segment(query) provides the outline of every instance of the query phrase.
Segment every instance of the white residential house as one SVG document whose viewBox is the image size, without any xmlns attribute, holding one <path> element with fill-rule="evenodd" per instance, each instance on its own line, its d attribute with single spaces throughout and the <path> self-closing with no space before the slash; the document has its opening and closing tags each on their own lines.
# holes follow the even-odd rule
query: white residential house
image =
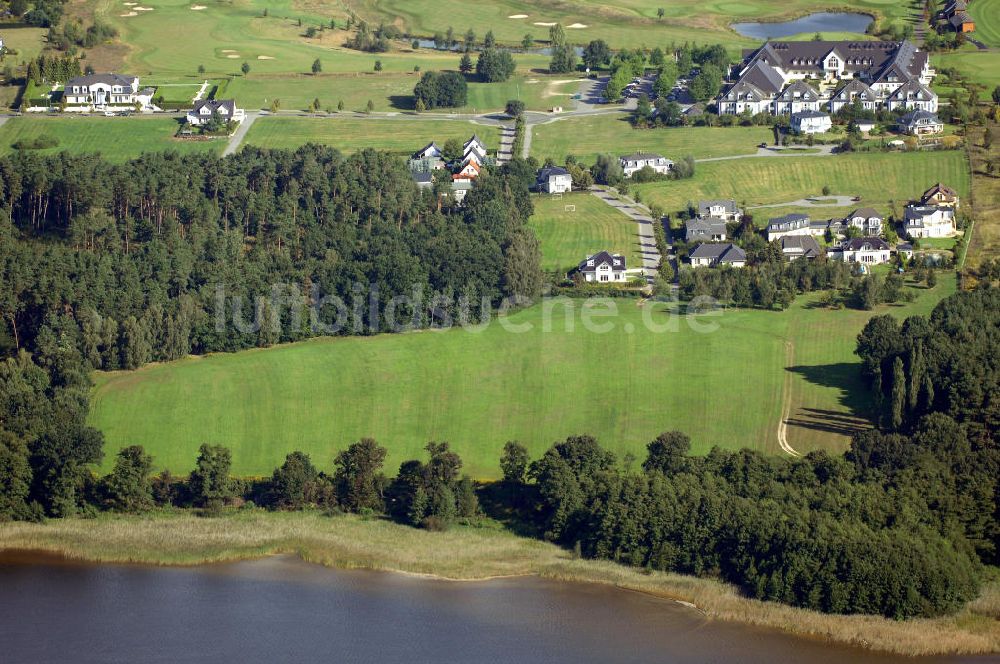
<svg viewBox="0 0 1000 664">
<path fill-rule="evenodd" d="M 949 237 L 955 235 L 955 213 L 953 208 L 933 205 L 908 205 L 904 213 L 904 231 L 910 238 L 934 238 Z"/>
<path fill-rule="evenodd" d="M 828 253 L 832 259 L 858 263 L 866 265 L 875 265 L 889 262 L 891 251 L 889 246 L 882 238 L 872 237 L 863 237 L 844 241 L 836 247 L 830 249 Z"/>
<path fill-rule="evenodd" d="M 798 213 L 792 213 L 779 217 L 770 219 L 765 231 L 768 243 L 789 235 L 810 235 L 813 233 L 810 219 L 807 215 Z"/>
<path fill-rule="evenodd" d="M 804 81 L 794 81 L 778 94 L 774 102 L 772 113 L 778 115 L 787 114 L 793 116 L 799 113 L 811 111 L 816 113 L 820 108 L 820 95 L 814 88 Z"/>
<path fill-rule="evenodd" d="M 479 176 L 481 169 L 480 163 L 472 157 L 468 157 L 461 167 L 453 176 L 453 180 L 467 179 L 472 180 Z"/>
<path fill-rule="evenodd" d="M 224 122 L 232 122 L 241 123 L 245 118 L 245 110 L 236 106 L 235 100 L 229 99 L 227 100 L 202 100 L 195 102 L 191 110 L 187 114 L 186 119 L 189 125 L 199 126 L 208 122 L 216 112 Z"/>
<path fill-rule="evenodd" d="M 915 110 L 901 117 L 897 123 L 900 131 L 910 135 L 919 136 L 941 133 L 944 127 L 943 123 L 931 112 L 923 110 Z"/>
<path fill-rule="evenodd" d="M 63 95 L 68 110 L 84 110 L 114 108 L 132 108 L 138 103 L 144 108 L 149 107 L 155 90 L 151 88 L 139 88 L 139 77 L 110 73 L 106 74 L 92 74 L 74 78 L 65 84 Z"/>
<path fill-rule="evenodd" d="M 606 251 L 602 251 L 588 257 L 578 265 L 578 270 L 587 282 L 608 283 L 626 281 L 626 261 L 624 256 L 610 253 Z"/>
<path fill-rule="evenodd" d="M 698 202 L 698 217 L 705 218 L 720 219 L 727 222 L 739 222 L 742 217 L 742 212 L 737 206 L 735 200 L 729 199 L 723 199 L 721 200 L 703 200 Z"/>
<path fill-rule="evenodd" d="M 807 110 L 793 113 L 790 118 L 790 124 L 793 131 L 802 134 L 811 134 L 824 133 L 830 130 L 832 126 L 832 121 L 828 114 L 813 110 Z"/>
<path fill-rule="evenodd" d="M 882 235 L 884 217 L 872 208 L 859 208 L 850 213 L 845 219 L 845 225 L 854 227 L 859 229 L 864 236 L 876 237 Z"/>
<path fill-rule="evenodd" d="M 452 195 L 455 201 L 460 205 L 462 204 L 464 199 L 467 194 L 474 186 L 472 180 L 466 179 L 452 181 Z"/>
<path fill-rule="evenodd" d="M 483 165 L 488 153 L 484 143 L 478 137 L 478 135 L 473 135 L 463 146 L 463 160 L 467 162 L 470 158 L 475 160 L 478 165 Z"/>
<path fill-rule="evenodd" d="M 876 122 L 872 120 L 859 119 L 854 121 L 854 123 L 858 130 L 864 134 L 870 134 L 874 130 L 876 126 Z"/>
<path fill-rule="evenodd" d="M 746 263 L 746 253 L 741 247 L 731 243 L 704 243 L 699 245 L 688 255 L 692 267 L 711 267 L 719 265 L 727 265 L 733 267 L 744 267 Z"/>
<path fill-rule="evenodd" d="M 548 167 L 540 170 L 537 177 L 536 187 L 540 192 L 551 193 L 567 193 L 572 191 L 572 177 L 566 169 L 561 167 Z"/>
<path fill-rule="evenodd" d="M 633 154 L 620 157 L 620 161 L 624 174 L 626 178 L 631 177 L 635 172 L 639 171 L 648 166 L 657 173 L 662 174 L 667 174 L 673 168 L 674 162 L 658 154 L 652 153 L 644 153 L 640 152 Z"/>
<path fill-rule="evenodd" d="M 426 159 L 435 160 L 441 159 L 443 154 L 442 150 L 437 146 L 435 142 L 432 142 L 415 152 L 411 157 L 411 160 L 417 161 Z"/>
</svg>

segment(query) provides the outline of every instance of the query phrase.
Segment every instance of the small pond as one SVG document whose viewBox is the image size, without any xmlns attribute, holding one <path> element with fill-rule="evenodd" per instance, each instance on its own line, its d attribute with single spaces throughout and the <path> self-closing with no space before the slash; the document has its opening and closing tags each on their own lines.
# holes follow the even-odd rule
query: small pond
<svg viewBox="0 0 1000 664">
<path fill-rule="evenodd" d="M 779 23 L 769 22 L 747 22 L 731 24 L 732 29 L 743 36 L 761 40 L 781 38 L 795 35 L 822 32 L 847 32 L 863 34 L 874 19 L 868 14 L 822 12 L 810 14 L 794 20 Z"/>
</svg>

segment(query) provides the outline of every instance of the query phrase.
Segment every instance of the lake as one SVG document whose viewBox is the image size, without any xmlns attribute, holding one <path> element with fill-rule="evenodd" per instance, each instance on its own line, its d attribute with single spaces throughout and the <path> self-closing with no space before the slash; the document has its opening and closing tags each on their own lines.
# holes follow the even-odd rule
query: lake
<svg viewBox="0 0 1000 664">
<path fill-rule="evenodd" d="M 564 663 L 647 662 L 835 663 L 886 664 L 960 660 L 919 660 L 889 657 L 734 624 L 708 620 L 697 611 L 664 599 L 598 585 L 561 583 L 529 577 L 478 582 L 449 582 L 391 573 L 331 570 L 286 555 L 248 562 L 176 568 L 120 565 L 93 565 L 23 553 L 0 555 L 0 659 L 5 662 L 272 662 L 295 661 L 360 662 L 531 662 Z"/>
<path fill-rule="evenodd" d="M 854 13 L 841 13 L 821 12 L 807 15 L 797 19 L 779 23 L 757 22 L 748 22 L 731 24 L 732 29 L 744 36 L 761 40 L 772 38 L 776 39 L 794 35 L 822 32 L 848 32 L 864 34 L 873 19 L 870 15 Z"/>
</svg>

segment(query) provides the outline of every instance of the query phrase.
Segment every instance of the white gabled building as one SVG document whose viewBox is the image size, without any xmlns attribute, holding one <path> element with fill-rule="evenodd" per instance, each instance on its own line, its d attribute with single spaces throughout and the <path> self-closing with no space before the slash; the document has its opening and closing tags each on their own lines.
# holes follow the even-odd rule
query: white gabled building
<svg viewBox="0 0 1000 664">
<path fill-rule="evenodd" d="M 620 157 L 620 163 L 622 167 L 624 175 L 627 178 L 646 167 L 650 167 L 655 172 L 659 174 L 667 174 L 673 168 L 674 162 L 658 154 L 652 153 L 644 153 L 637 153 Z"/>
<path fill-rule="evenodd" d="M 845 225 L 854 227 L 860 230 L 863 236 L 876 237 L 882 235 L 883 227 L 884 217 L 875 210 L 871 208 L 859 208 L 850 213 L 845 219 Z"/>
<path fill-rule="evenodd" d="M 195 102 L 192 108 L 186 115 L 186 120 L 190 125 L 199 126 L 206 124 L 212 118 L 213 114 L 217 114 L 223 122 L 232 122 L 241 123 L 245 118 L 245 111 L 236 106 L 235 100 L 229 99 L 227 100 L 202 100 Z"/>
<path fill-rule="evenodd" d="M 139 104 L 144 108 L 150 106 L 155 89 L 151 88 L 140 88 L 138 77 L 110 73 L 106 74 L 92 74 L 74 78 L 64 85 L 63 98 L 69 110 L 82 110 L 114 108 L 127 109 Z"/>
<path fill-rule="evenodd" d="M 547 167 L 540 170 L 537 177 L 536 187 L 540 192 L 549 193 L 568 193 L 572 191 L 572 177 L 567 169 L 560 167 Z"/>
<path fill-rule="evenodd" d="M 832 122 L 829 115 L 815 110 L 806 110 L 793 113 L 790 118 L 790 124 L 793 131 L 802 134 L 812 134 L 829 132 L 832 127 Z"/>
<path fill-rule="evenodd" d="M 828 250 L 828 255 L 832 259 L 858 263 L 866 265 L 875 265 L 885 263 L 890 260 L 891 251 L 889 246 L 882 238 L 872 237 L 863 237 L 844 241 L 838 246 Z"/>
<path fill-rule="evenodd" d="M 605 283 L 620 282 L 626 282 L 626 261 L 624 256 L 617 254 L 612 254 L 607 251 L 602 251 L 588 257 L 578 265 L 578 270 L 587 282 Z"/>
</svg>

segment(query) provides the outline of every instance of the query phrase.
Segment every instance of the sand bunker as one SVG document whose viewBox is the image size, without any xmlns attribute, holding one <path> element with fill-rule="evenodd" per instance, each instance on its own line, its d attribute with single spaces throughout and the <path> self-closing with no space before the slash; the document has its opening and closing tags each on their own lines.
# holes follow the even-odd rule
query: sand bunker
<svg viewBox="0 0 1000 664">
<path fill-rule="evenodd" d="M 237 51 L 233 49 L 222 49 L 221 52 L 224 53 L 236 53 Z"/>
<path fill-rule="evenodd" d="M 200 11 L 206 9 L 207 7 L 203 5 L 195 5 L 190 7 L 190 9 L 196 11 Z"/>
<path fill-rule="evenodd" d="M 133 17 L 138 15 L 138 13 L 134 11 L 131 11 L 131 12 L 120 14 L 120 17 Z"/>
<path fill-rule="evenodd" d="M 529 16 L 526 14 L 515 14 L 513 15 L 509 15 L 508 18 L 511 19 L 521 19 L 526 18 Z"/>
<path fill-rule="evenodd" d="M 557 25 L 557 23 L 555 22 L 534 22 L 535 27 L 536 26 L 547 27 L 551 27 Z"/>
<path fill-rule="evenodd" d="M 237 54 L 228 54 L 226 57 L 230 59 L 238 59 L 240 56 Z"/>
<path fill-rule="evenodd" d="M 151 11 L 155 10 L 153 8 L 136 6 L 135 8 L 134 6 L 134 10 L 138 12 L 144 12 Z"/>
<path fill-rule="evenodd" d="M 127 6 L 131 7 L 140 4 L 137 2 L 123 2 L 124 5 Z"/>
<path fill-rule="evenodd" d="M 271 56 L 263 55 L 258 55 L 256 60 L 274 60 L 275 58 Z"/>
<path fill-rule="evenodd" d="M 566 25 L 567 29 L 583 29 L 588 27 L 587 25 L 579 23 L 575 23 L 567 26 Z"/>
</svg>

